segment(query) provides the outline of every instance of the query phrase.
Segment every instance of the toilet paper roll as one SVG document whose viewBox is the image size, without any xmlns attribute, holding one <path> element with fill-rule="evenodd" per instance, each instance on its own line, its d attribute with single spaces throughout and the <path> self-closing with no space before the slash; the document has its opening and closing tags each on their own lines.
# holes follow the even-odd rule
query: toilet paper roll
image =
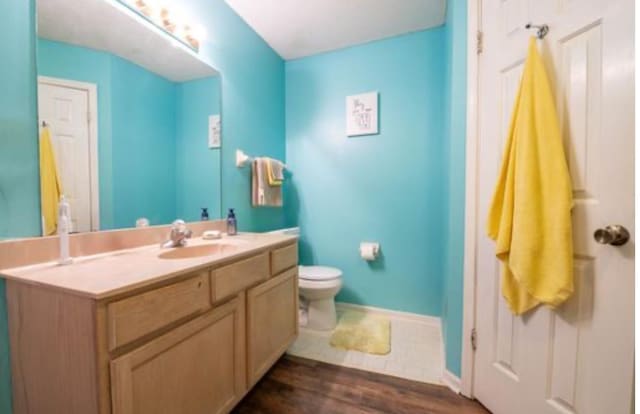
<svg viewBox="0 0 640 414">
<path fill-rule="evenodd" d="M 363 259 L 368 261 L 372 261 L 376 259 L 378 255 L 379 249 L 379 243 L 364 242 L 360 244 L 360 254 Z"/>
</svg>

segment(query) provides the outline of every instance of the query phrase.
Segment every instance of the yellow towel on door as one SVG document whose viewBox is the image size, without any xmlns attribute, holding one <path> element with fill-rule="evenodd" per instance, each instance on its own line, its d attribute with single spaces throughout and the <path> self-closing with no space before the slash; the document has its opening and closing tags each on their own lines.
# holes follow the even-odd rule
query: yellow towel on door
<svg viewBox="0 0 640 414">
<path fill-rule="evenodd" d="M 44 235 L 51 235 L 55 233 L 57 229 L 58 205 L 62 191 L 50 135 L 49 127 L 43 127 L 41 132 L 39 157 L 40 171 L 41 201 L 41 212 L 43 219 L 43 231 Z"/>
<path fill-rule="evenodd" d="M 513 313 L 522 314 L 542 303 L 554 307 L 558 306 L 573 293 L 573 255 L 571 218 L 572 198 L 572 189 L 553 97 L 543 63 L 537 49 L 536 39 L 532 37 L 510 125 L 510 129 L 498 180 L 489 213 L 487 228 L 488 235 L 496 242 L 496 255 L 502 263 L 502 293 Z"/>
</svg>

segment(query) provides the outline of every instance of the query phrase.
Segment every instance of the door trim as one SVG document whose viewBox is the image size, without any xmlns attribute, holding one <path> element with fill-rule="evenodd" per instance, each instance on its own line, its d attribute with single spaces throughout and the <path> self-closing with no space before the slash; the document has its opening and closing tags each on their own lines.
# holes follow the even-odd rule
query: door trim
<svg viewBox="0 0 640 414">
<path fill-rule="evenodd" d="M 463 308 L 463 336 L 461 368 L 461 384 L 460 391 L 464 396 L 473 397 L 473 387 L 475 355 L 471 342 L 471 336 L 476 324 L 476 232 L 478 219 L 477 214 L 477 198 L 478 132 L 478 93 L 479 83 L 478 79 L 479 71 L 478 36 L 481 30 L 481 11 L 482 0 L 469 0 L 467 7 L 467 110 L 465 199 L 465 230 L 464 255 Z"/>
<path fill-rule="evenodd" d="M 99 172 L 98 165 L 99 161 L 98 152 L 98 119 L 97 84 L 44 76 L 38 76 L 38 84 L 44 84 L 86 91 L 88 95 L 88 104 L 89 108 L 88 118 L 90 169 L 90 183 L 91 223 L 91 231 L 100 231 L 100 225 L 99 181 Z"/>
</svg>

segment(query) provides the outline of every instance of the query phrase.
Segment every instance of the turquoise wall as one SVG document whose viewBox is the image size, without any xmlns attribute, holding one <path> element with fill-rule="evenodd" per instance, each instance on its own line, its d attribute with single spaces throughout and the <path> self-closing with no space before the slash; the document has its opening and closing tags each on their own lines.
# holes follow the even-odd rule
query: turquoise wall
<svg viewBox="0 0 640 414">
<path fill-rule="evenodd" d="M 443 294 L 443 330 L 446 358 L 446 368 L 459 377 L 461 373 L 462 336 L 463 320 L 463 279 L 464 245 L 465 195 L 465 163 L 466 127 L 466 91 L 467 85 L 466 64 L 467 42 L 467 0 L 448 0 L 446 27 L 447 63 L 446 95 L 447 121 L 446 125 L 448 140 L 448 191 L 447 246 L 446 267 Z"/>
<path fill-rule="evenodd" d="M 284 61 L 222 0 L 172 0 L 168 3 L 179 5 L 184 15 L 204 26 L 207 31 L 207 38 L 200 50 L 200 56 L 221 72 L 223 97 L 222 106 L 222 204 L 225 215 L 227 207 L 235 207 L 240 231 L 263 231 L 280 228 L 285 224 L 283 208 L 252 208 L 250 204 L 250 168 L 239 169 L 235 165 L 235 150 L 240 149 L 253 156 L 267 156 L 285 160 Z"/>
<path fill-rule="evenodd" d="M 40 234 L 40 224 L 38 146 L 35 96 L 36 90 L 35 80 L 34 22 L 32 18 L 34 11 L 34 0 L 13 1 L 9 0 L 0 0 L 0 26 L 4 35 L 0 47 L 0 55 L 4 61 L 0 65 L 0 239 L 36 235 Z"/>
<path fill-rule="evenodd" d="M 40 224 L 38 146 L 35 93 L 36 89 L 35 45 L 34 0 L 17 1 L 11 0 L 0 0 L 0 27 L 2 28 L 4 41 L 0 42 L 0 55 L 4 59 L 0 66 L 0 149 L 0 221 L 0 239 L 7 238 L 40 235 Z M 9 349 L 6 321 L 6 309 L 4 289 L 4 281 L 0 279 L 0 413 L 11 413 L 11 401 Z"/>
<path fill-rule="evenodd" d="M 293 175 L 288 182 L 286 203 L 288 224 L 301 226 L 301 264 L 319 264 L 338 267 L 344 272 L 344 286 L 337 299 L 341 301 L 436 316 L 441 315 L 446 246 L 442 242 L 447 216 L 447 175 L 444 96 L 445 88 L 446 32 L 442 27 L 293 61 L 286 62 L 286 94 L 287 164 Z M 380 134 L 360 137 L 346 137 L 345 132 L 345 96 L 379 90 Z M 359 258 L 359 242 L 368 240 L 381 242 L 382 257 L 372 264 Z"/>
<path fill-rule="evenodd" d="M 189 221 L 200 220 L 201 207 L 207 207 L 211 218 L 221 217 L 220 190 L 220 149 L 208 149 L 208 119 L 210 115 L 220 114 L 220 80 L 216 77 L 180 83 L 177 90 L 177 128 L 176 143 L 177 157 L 176 174 L 177 216 Z"/>
<path fill-rule="evenodd" d="M 286 67 L 287 163 L 293 173 L 287 189 L 287 225 L 301 225 L 301 259 L 304 264 L 322 264 L 336 266 L 344 270 L 345 286 L 337 300 L 431 315 L 442 316 L 447 369 L 460 377 L 462 343 L 466 119 L 466 0 L 449 0 L 446 24 L 443 28 L 395 38 L 289 62 Z M 380 91 L 381 135 L 348 139 L 344 133 L 344 96 L 372 90 Z M 361 239 L 381 241 L 384 256 L 380 263 L 368 265 L 357 257 L 357 245 Z"/>
<path fill-rule="evenodd" d="M 114 225 L 118 227 L 134 227 L 137 218 L 147 217 L 152 225 L 171 223 L 176 217 L 176 97 L 176 84 L 125 60 L 115 57 L 112 60 L 112 138 Z"/>
</svg>

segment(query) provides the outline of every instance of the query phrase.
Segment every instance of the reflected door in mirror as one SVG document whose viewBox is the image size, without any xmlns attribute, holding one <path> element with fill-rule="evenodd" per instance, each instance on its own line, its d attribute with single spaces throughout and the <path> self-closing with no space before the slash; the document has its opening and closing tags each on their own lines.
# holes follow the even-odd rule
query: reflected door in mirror
<svg viewBox="0 0 640 414">
<path fill-rule="evenodd" d="M 92 163 L 92 150 L 95 151 L 90 142 L 90 121 L 89 90 L 81 84 L 73 85 L 71 82 L 49 78 L 40 78 L 38 84 L 38 109 L 41 122 L 45 123 L 50 130 L 55 159 L 62 187 L 62 191 L 71 206 L 72 232 L 86 232 L 98 229 L 98 205 L 92 205 L 92 194 L 97 194 L 97 180 L 95 167 Z"/>
</svg>

